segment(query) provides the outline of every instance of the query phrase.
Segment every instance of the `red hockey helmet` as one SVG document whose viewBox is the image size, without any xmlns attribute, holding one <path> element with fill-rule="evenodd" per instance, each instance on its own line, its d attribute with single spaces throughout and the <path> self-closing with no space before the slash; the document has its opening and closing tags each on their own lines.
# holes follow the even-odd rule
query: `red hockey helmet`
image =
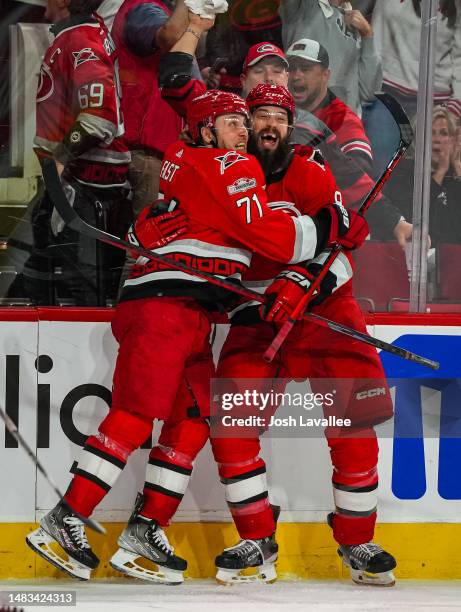
<svg viewBox="0 0 461 612">
<path fill-rule="evenodd" d="M 287 111 L 290 125 L 292 123 L 295 111 L 295 103 L 292 95 L 285 87 L 278 85 L 266 83 L 258 85 L 251 90 L 247 96 L 246 101 L 251 113 L 259 107 L 264 106 L 274 106 L 279 107 Z"/>
<path fill-rule="evenodd" d="M 187 110 L 187 119 L 189 130 L 194 141 L 200 140 L 200 129 L 202 126 L 209 127 L 213 127 L 217 117 L 227 114 L 242 114 L 249 122 L 249 111 L 246 102 L 239 96 L 234 93 L 216 90 L 209 90 L 192 101 Z"/>
</svg>

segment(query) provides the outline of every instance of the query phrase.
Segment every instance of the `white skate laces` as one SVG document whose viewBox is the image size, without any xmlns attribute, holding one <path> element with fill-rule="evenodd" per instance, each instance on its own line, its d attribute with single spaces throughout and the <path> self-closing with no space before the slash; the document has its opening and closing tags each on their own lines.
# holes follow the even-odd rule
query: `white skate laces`
<svg viewBox="0 0 461 612">
<path fill-rule="evenodd" d="M 128 525 L 118 540 L 119 548 L 110 561 L 110 565 L 115 569 L 127 575 L 147 581 L 168 584 L 179 584 L 184 581 L 183 571 L 187 570 L 187 562 L 183 559 L 174 555 L 174 549 L 170 544 L 166 535 L 161 527 L 153 520 L 138 514 Z M 149 562 L 149 565 L 139 563 L 139 559 L 143 559 Z"/>
<path fill-rule="evenodd" d="M 353 552 L 353 555 L 363 560 L 367 560 L 384 551 L 378 544 L 372 543 L 363 543 L 365 544 L 356 545 L 351 547 L 351 552 Z"/>
<path fill-rule="evenodd" d="M 230 551 L 234 552 L 240 556 L 244 557 L 248 554 L 253 553 L 255 548 L 257 549 L 263 561 L 264 556 L 260 546 L 259 546 L 255 540 L 244 539 L 239 542 L 235 546 L 224 549 L 225 552 Z"/>
<path fill-rule="evenodd" d="M 26 537 L 26 541 L 30 548 L 51 564 L 74 578 L 81 580 L 89 580 L 93 569 L 97 567 L 99 560 L 92 552 L 87 540 L 82 521 L 75 516 L 68 514 L 57 521 L 53 511 L 41 520 L 40 527 Z M 60 544 L 60 549 L 53 547 L 54 543 Z"/>
<path fill-rule="evenodd" d="M 153 545 L 157 546 L 157 547 L 168 555 L 174 555 L 174 549 L 169 542 L 167 537 L 163 530 L 159 525 L 154 528 L 152 528 L 147 531 L 146 535 Z"/>
<path fill-rule="evenodd" d="M 63 523 L 67 525 L 72 536 L 75 540 L 79 548 L 90 549 L 90 548 L 84 528 L 84 525 L 82 521 L 76 517 L 71 515 L 63 517 Z"/>
</svg>

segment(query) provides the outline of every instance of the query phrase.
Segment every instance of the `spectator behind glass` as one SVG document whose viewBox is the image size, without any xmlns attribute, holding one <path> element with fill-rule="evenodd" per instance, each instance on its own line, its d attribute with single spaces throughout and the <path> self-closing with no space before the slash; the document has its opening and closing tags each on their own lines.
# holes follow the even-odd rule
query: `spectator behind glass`
<svg viewBox="0 0 461 612">
<path fill-rule="evenodd" d="M 319 147 L 330 165 L 338 185 L 342 192 L 346 206 L 357 208 L 374 184 L 368 173 L 373 161 L 371 148 L 360 118 L 343 102 L 332 93 L 328 87 L 330 76 L 329 57 L 325 48 L 315 40 L 303 39 L 294 43 L 287 51 L 287 58 L 289 62 L 289 87 L 294 97 L 297 108 L 309 111 L 336 135 L 336 141 L 327 145 L 323 144 Z M 411 238 L 412 227 L 395 207 L 379 193 L 375 205 L 371 207 L 367 214 L 373 238 L 388 240 L 395 238 L 402 247 Z"/>
<path fill-rule="evenodd" d="M 461 148 L 457 135 L 457 127 L 452 115 L 445 107 L 436 107 L 433 114 L 432 135 L 432 165 L 431 192 L 429 216 L 429 232 L 432 246 L 436 247 L 441 243 L 461 243 Z M 405 159 L 390 180 L 387 187 L 386 192 L 407 218 L 412 218 L 413 182 L 414 178 L 414 159 Z"/>
<path fill-rule="evenodd" d="M 293 44 L 287 51 L 286 55 L 289 63 L 289 87 L 298 108 L 309 111 L 326 124 L 336 135 L 337 141 L 343 152 L 356 160 L 367 173 L 371 170 L 373 160 L 371 147 L 360 119 L 352 110 L 329 89 L 329 83 L 331 76 L 329 57 L 327 50 L 315 40 L 301 39 Z"/>
<path fill-rule="evenodd" d="M 268 83 L 287 87 L 288 83 L 288 62 L 282 50 L 275 45 L 268 42 L 263 42 L 257 44 L 250 48 L 245 59 L 241 76 L 242 95 L 244 99 L 253 88 L 262 83 Z"/>
<path fill-rule="evenodd" d="M 130 166 L 130 180 L 133 190 L 133 209 L 135 214 L 158 197 L 159 174 L 164 152 L 169 145 L 177 139 L 182 126 L 181 119 L 161 98 L 157 83 L 158 66 L 162 51 L 167 51 L 182 35 L 188 24 L 188 12 L 183 0 L 178 0 L 172 13 L 168 7 L 169 3 L 158 0 L 125 0 L 115 17 L 112 32 L 119 54 L 120 75 L 122 91 L 122 107 L 125 125 L 125 138 L 132 154 L 132 162 Z"/>
<path fill-rule="evenodd" d="M 280 13 L 282 21 L 282 33 L 285 50 L 299 39 L 308 38 L 320 42 L 326 49 L 330 57 L 330 67 L 331 73 L 330 86 L 334 93 L 356 112 L 361 114 L 361 103 L 375 99 L 373 94 L 381 88 L 381 70 L 380 61 L 375 50 L 372 27 L 359 10 L 352 10 L 350 3 L 342 0 L 281 0 Z"/>
<path fill-rule="evenodd" d="M 383 73 L 383 90 L 393 95 L 402 105 L 411 119 L 416 113 L 419 70 L 420 37 L 421 29 L 421 0 L 377 0 L 373 13 L 372 23 L 375 36 L 376 49 L 381 58 Z M 461 116 L 461 3 L 457 0 L 440 0 L 437 18 L 437 36 L 435 61 L 434 102 L 438 104 L 446 104 L 450 111 L 457 117 Z M 383 164 L 398 143 L 398 131 L 391 117 L 379 103 L 375 103 L 363 118 L 374 150 L 377 169 Z"/>
<path fill-rule="evenodd" d="M 232 77 L 233 81 L 231 87 L 225 68 L 220 75 L 212 71 L 207 80 L 207 88 L 214 88 L 231 90 L 245 98 L 251 89 L 262 83 L 268 83 L 280 85 L 287 87 L 288 83 L 288 63 L 282 50 L 274 44 L 267 41 L 254 44 L 248 51 L 243 61 L 243 66 L 240 62 L 238 84 L 235 77 Z"/>
<path fill-rule="evenodd" d="M 432 171 L 431 194 L 430 227 L 434 245 L 441 242 L 461 243 L 461 149 L 458 136 L 458 129 L 452 115 L 447 109 L 436 109 L 433 116 L 432 135 Z"/>
</svg>

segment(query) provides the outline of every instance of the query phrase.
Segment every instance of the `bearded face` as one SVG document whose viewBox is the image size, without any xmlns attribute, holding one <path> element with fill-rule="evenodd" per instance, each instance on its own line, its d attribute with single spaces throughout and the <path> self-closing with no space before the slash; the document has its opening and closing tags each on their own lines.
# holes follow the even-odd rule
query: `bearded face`
<svg viewBox="0 0 461 612">
<path fill-rule="evenodd" d="M 269 106 L 257 108 L 253 114 L 253 128 L 248 146 L 248 152 L 256 156 L 261 165 L 266 176 L 277 169 L 282 166 L 290 150 L 289 139 L 288 113 L 283 109 Z"/>
</svg>

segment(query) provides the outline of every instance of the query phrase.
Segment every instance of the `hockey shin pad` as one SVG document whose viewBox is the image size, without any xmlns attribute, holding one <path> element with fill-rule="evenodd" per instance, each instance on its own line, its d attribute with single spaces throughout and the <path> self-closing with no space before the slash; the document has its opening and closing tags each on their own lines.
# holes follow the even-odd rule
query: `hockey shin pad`
<svg viewBox="0 0 461 612">
<path fill-rule="evenodd" d="M 225 497 L 237 529 L 242 539 L 258 539 L 268 537 L 274 533 L 276 526 L 273 510 L 269 504 L 266 476 L 266 468 L 265 463 L 259 456 L 260 447 L 258 439 L 246 439 L 216 438 L 211 440 L 215 460 L 217 461 L 220 478 L 225 487 Z M 238 457 L 235 450 L 238 449 Z"/>
<path fill-rule="evenodd" d="M 146 469 L 146 478 L 143 491 L 144 503 L 140 512 L 143 516 L 153 519 L 162 526 L 166 526 L 175 513 L 183 497 L 189 483 L 195 458 L 207 441 L 209 436 L 209 424 L 204 418 L 187 418 L 173 424 L 166 422 L 163 427 L 159 442 L 151 451 Z"/>
<path fill-rule="evenodd" d="M 334 469 L 332 481 L 335 506 L 335 513 L 332 520 L 333 534 L 335 539 L 339 544 L 350 545 L 365 543 L 373 540 L 374 530 L 377 514 L 377 503 L 378 475 L 377 471 L 378 445 L 375 436 L 368 438 L 341 438 L 329 440 L 332 461 Z"/>
<path fill-rule="evenodd" d="M 146 420 L 140 416 L 133 413 L 121 410 L 111 410 L 101 424 L 97 435 L 88 437 L 78 460 L 74 463 L 70 471 L 75 474 L 63 499 L 84 516 L 89 516 L 110 490 L 125 466 L 128 456 L 136 449 L 144 443 L 152 431 L 152 421 Z"/>
</svg>

